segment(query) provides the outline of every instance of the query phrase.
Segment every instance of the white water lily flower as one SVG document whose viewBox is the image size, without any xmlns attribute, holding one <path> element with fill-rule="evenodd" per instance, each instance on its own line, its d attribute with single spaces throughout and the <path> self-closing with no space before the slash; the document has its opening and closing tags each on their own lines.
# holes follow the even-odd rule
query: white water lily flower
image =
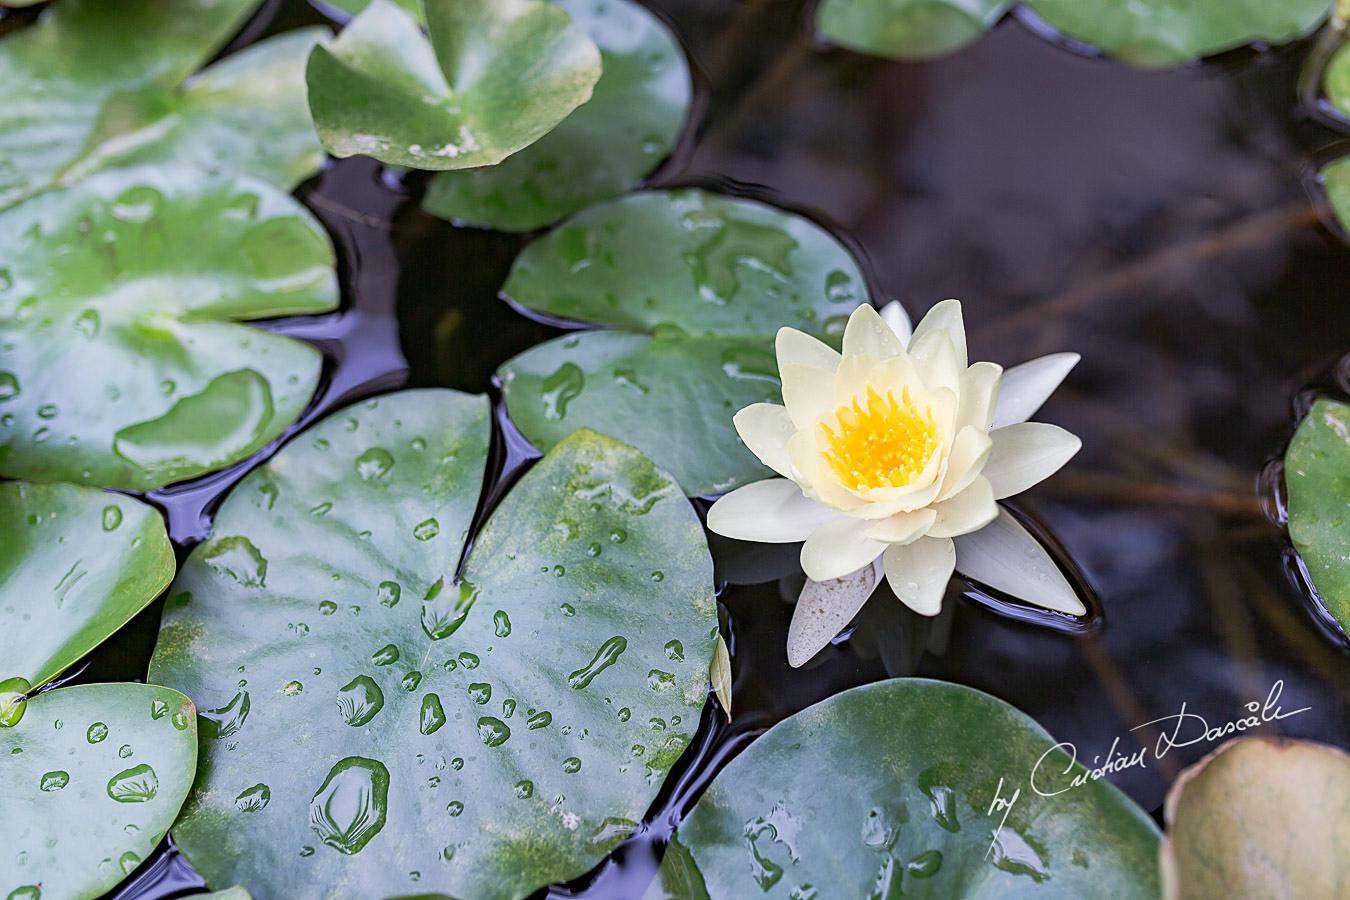
<svg viewBox="0 0 1350 900">
<path fill-rule="evenodd" d="M 749 484 L 722 497 L 709 510 L 708 527 L 727 537 L 764 542 L 804 542 L 800 560 L 808 579 L 794 614 L 788 641 L 789 662 L 800 666 L 830 641 L 859 610 L 883 575 L 898 598 L 921 615 L 937 615 L 953 570 L 1046 608 L 1082 616 L 1086 610 L 1043 547 L 995 501 L 1023 491 L 1054 473 L 1078 451 L 1082 441 L 1055 425 L 1027 422 L 1078 361 L 1077 353 L 1052 354 L 1007 371 L 987 361 L 969 365 L 960 302 L 950 299 L 934 306 L 912 332 L 902 309 L 894 301 L 880 312 L 865 304 L 852 313 L 844 334 L 842 355 L 810 335 L 786 327 L 778 332 L 776 350 L 785 406 L 759 402 L 740 411 L 733 421 L 747 448 L 783 477 Z"/>
</svg>

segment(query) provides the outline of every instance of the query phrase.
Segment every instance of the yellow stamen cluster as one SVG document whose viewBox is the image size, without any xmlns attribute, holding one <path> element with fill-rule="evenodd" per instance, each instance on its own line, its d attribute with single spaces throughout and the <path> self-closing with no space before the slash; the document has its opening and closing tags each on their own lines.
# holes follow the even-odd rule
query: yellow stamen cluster
<svg viewBox="0 0 1350 900">
<path fill-rule="evenodd" d="M 937 430 L 930 411 L 925 410 L 921 415 L 905 387 L 899 404 L 889 390 L 884 398 L 869 384 L 866 390 L 866 406 L 861 406 L 856 396 L 851 405 L 840 406 L 834 414 L 839 428 L 833 429 L 823 423 L 819 424 L 822 453 L 841 483 L 855 490 L 905 486 L 914 482 L 923 471 L 938 444 Z"/>
</svg>

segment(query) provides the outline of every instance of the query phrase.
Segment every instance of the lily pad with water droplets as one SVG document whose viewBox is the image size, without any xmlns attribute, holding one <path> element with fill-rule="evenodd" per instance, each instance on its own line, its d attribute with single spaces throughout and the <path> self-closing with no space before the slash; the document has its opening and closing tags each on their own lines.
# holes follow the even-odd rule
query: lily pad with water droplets
<svg viewBox="0 0 1350 900">
<path fill-rule="evenodd" d="M 334 156 L 367 155 L 389 163 L 424 169 L 461 169 L 495 164 L 544 136 L 590 97 L 602 70 L 596 43 L 559 7 L 548 0 L 427 0 L 422 4 L 428 33 L 424 35 L 416 18 L 389 0 L 373 0 L 343 31 L 330 48 L 316 47 L 310 57 L 306 74 L 312 115 L 322 144 Z"/>
<path fill-rule="evenodd" d="M 151 507 L 122 495 L 69 484 L 0 483 L 0 630 L 6 648 L 0 654 L 0 681 L 19 677 L 34 689 L 53 679 L 124 625 L 167 587 L 175 571 L 174 555 L 160 514 Z"/>
<path fill-rule="evenodd" d="M 46 9 L 37 24 L 0 40 L 0 84 L 5 85 L 5 102 L 0 105 L 0 208 L 53 186 L 67 185 L 103 167 L 172 160 L 258 175 L 289 189 L 319 168 L 323 155 L 308 117 L 302 67 L 310 48 L 324 35 L 323 29 L 306 29 L 258 43 L 184 82 L 195 69 L 209 60 L 257 6 L 256 0 L 203 0 L 189 4 L 131 0 L 110 4 L 97 0 L 63 0 Z"/>
<path fill-rule="evenodd" d="M 1012 0 L 824 0 L 817 8 L 815 24 L 818 36 L 838 46 L 872 55 L 896 59 L 916 60 L 927 59 L 953 52 L 972 43 L 1003 16 L 1012 4 Z"/>
<path fill-rule="evenodd" d="M 689 495 L 719 493 L 772 475 L 740 442 L 732 423 L 733 414 L 750 403 L 781 400 L 773 342 L 780 326 L 794 326 L 838 346 L 849 313 L 868 298 L 864 277 L 846 247 L 811 221 L 757 202 L 692 189 L 644 192 L 585 210 L 524 248 L 502 290 L 510 300 L 539 314 L 618 328 L 574 334 L 542 344 L 508 361 L 500 370 L 509 415 L 529 440 L 547 450 L 577 427 L 588 427 L 631 443 L 670 471 Z"/>
<path fill-rule="evenodd" d="M 201 474 L 246 458 L 282 433 L 309 404 L 320 372 L 321 354 L 298 341 L 238 323 L 242 320 L 332 310 L 338 301 L 332 246 L 316 220 L 288 195 L 258 179 L 157 166 L 105 171 L 65 190 L 48 192 L 0 213 L 0 471 L 2 475 L 144 490 Z"/>
<path fill-rule="evenodd" d="M 1069 38 L 1095 46 L 1111 56 L 1141 66 L 1173 65 L 1251 44 L 1282 44 L 1308 35 L 1325 19 L 1335 0 L 1131 0 L 1025 0 L 1026 5 L 1050 26 Z"/>
<path fill-rule="evenodd" d="M 1035 721 L 998 699 L 961 685 L 918 679 L 895 679 L 844 691 L 777 724 L 719 773 L 677 832 L 646 900 L 720 900 L 810 898 L 1052 898 L 1117 897 L 1142 900 L 1159 897 L 1158 830 L 1148 815 L 1105 779 L 1069 786 L 1084 772 Z M 1010 802 L 1010 808 L 995 808 L 995 798 Z"/>
<path fill-rule="evenodd" d="M 588 871 L 641 821 L 667 773 L 691 740 L 704 705 L 718 624 L 710 560 L 696 514 L 668 477 L 630 447 L 590 432 L 577 432 L 529 470 L 492 512 L 456 582 L 455 574 L 478 497 L 490 438 L 487 400 L 447 391 L 408 391 L 342 410 L 303 434 L 242 481 L 221 507 L 211 536 L 187 559 L 168 602 L 150 673 L 197 699 L 203 715 L 202 774 L 173 833 L 185 855 L 213 886 L 241 883 L 257 898 L 442 896 L 513 900 Z"/>
<path fill-rule="evenodd" d="M 1285 480 L 1287 486 L 1290 536 L 1323 603 L 1344 629 L 1350 633 L 1350 541 L 1350 436 L 1350 404 L 1321 399 L 1316 401 L 1294 435 L 1285 457 Z"/>
<path fill-rule="evenodd" d="M 1277 737 L 1250 737 L 1230 741 L 1181 774 L 1169 792 L 1163 811 L 1169 831 L 1160 856 L 1168 900 L 1203 900 L 1233 897 L 1343 897 L 1350 873 L 1350 756 L 1338 748 Z"/>
<path fill-rule="evenodd" d="M 4 796 L 5 844 L 0 859 L 0 894 L 12 898 L 53 898 L 86 900 L 104 895 L 153 853 L 180 809 L 193 781 L 198 751 L 194 707 L 186 697 L 168 688 L 139 684 L 99 684 L 68 687 L 39 694 L 26 702 L 22 718 L 13 727 L 0 727 L 0 796 Z"/>
<path fill-rule="evenodd" d="M 624 194 L 633 188 L 669 154 L 684 126 L 692 100 L 692 84 L 687 62 L 677 40 L 654 15 L 630 0 L 558 0 L 560 6 L 594 39 L 601 53 L 604 69 L 591 98 L 544 137 L 494 167 L 438 174 L 429 185 L 423 205 L 428 212 L 457 222 L 509 231 L 527 231 L 539 228 L 597 202 Z"/>
</svg>

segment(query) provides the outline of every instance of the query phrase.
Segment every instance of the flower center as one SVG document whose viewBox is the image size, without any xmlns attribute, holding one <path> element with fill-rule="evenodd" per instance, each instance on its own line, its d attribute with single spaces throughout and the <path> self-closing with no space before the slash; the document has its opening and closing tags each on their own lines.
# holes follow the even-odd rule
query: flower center
<svg viewBox="0 0 1350 900">
<path fill-rule="evenodd" d="M 821 423 L 820 445 L 825 458 L 842 484 L 855 490 L 905 486 L 913 483 L 923 471 L 937 446 L 937 429 L 930 411 L 919 412 L 906 387 L 898 404 L 890 390 L 883 399 L 869 384 L 866 394 L 866 405 L 861 407 L 856 396 L 851 405 L 840 406 L 836 411 L 837 430 Z"/>
</svg>

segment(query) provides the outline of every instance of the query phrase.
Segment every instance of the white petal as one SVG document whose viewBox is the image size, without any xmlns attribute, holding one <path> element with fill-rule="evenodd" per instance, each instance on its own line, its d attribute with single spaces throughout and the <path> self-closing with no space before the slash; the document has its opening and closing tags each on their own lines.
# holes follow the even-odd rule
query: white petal
<svg viewBox="0 0 1350 900">
<path fill-rule="evenodd" d="M 838 365 L 842 355 L 816 338 L 798 330 L 783 326 L 778 332 L 776 338 L 776 356 L 779 367 L 789 364 L 800 364 L 818 367 L 833 371 Z"/>
<path fill-rule="evenodd" d="M 798 364 L 788 364 L 780 367 L 780 375 L 784 402 L 795 428 L 799 430 L 808 427 L 818 414 L 834 406 L 832 399 L 833 394 L 834 372 L 817 367 Z"/>
<path fill-rule="evenodd" d="M 886 548 L 886 544 L 867 538 L 863 532 L 869 527 L 869 521 L 847 517 L 841 517 L 820 526 L 810 534 L 802 548 L 801 561 L 803 569 L 808 577 L 816 581 L 828 581 L 850 573 L 875 560 Z"/>
<path fill-rule="evenodd" d="M 934 330 L 916 338 L 909 351 L 914 366 L 923 382 L 925 389 L 932 392 L 947 387 L 959 401 L 960 381 L 965 368 L 958 360 L 953 343 L 946 331 Z"/>
<path fill-rule="evenodd" d="M 965 369 L 967 365 L 967 344 L 960 301 L 953 299 L 949 299 L 940 302 L 931 308 L 915 328 L 910 344 L 911 347 L 932 331 L 938 330 L 945 331 L 951 340 L 960 368 Z"/>
<path fill-rule="evenodd" d="M 791 477 L 792 471 L 787 442 L 795 432 L 792 421 L 785 407 L 768 403 L 756 403 L 742 409 L 734 416 L 733 421 L 738 433 L 748 449 L 766 465 L 785 477 Z"/>
<path fill-rule="evenodd" d="M 1003 375 L 992 427 L 998 428 L 1026 421 L 1038 410 L 1078 362 L 1081 357 L 1076 353 L 1058 353 L 1045 356 L 1006 370 Z"/>
<path fill-rule="evenodd" d="M 867 564 L 857 571 L 836 579 L 820 582 L 808 579 L 798 599 L 789 628 L 787 640 L 787 656 L 791 666 L 798 667 L 807 662 L 829 643 L 854 617 L 874 591 L 879 579 L 875 565 Z"/>
<path fill-rule="evenodd" d="M 727 537 L 760 542 L 779 543 L 802 541 L 820 526 L 834 518 L 837 514 L 820 504 L 806 497 L 795 483 L 787 479 L 769 479 L 741 487 L 717 500 L 709 510 L 706 523 L 712 531 Z"/>
<path fill-rule="evenodd" d="M 992 483 L 995 499 L 1002 499 L 1022 492 L 1053 474 L 1081 449 L 1081 439 L 1059 427 L 1048 423 L 1025 422 L 998 429 L 989 433 L 994 445 L 981 473 Z"/>
<path fill-rule="evenodd" d="M 907 512 L 902 512 L 871 523 L 865 534 L 869 538 L 887 543 L 908 543 L 924 535 L 936 519 L 937 514 L 931 507 Z"/>
<path fill-rule="evenodd" d="M 984 529 L 955 538 L 959 567 L 963 575 L 996 589 L 1043 608 L 1080 616 L 1086 614 L 1086 609 L 1048 553 L 1030 533 L 1005 510 L 1000 509 L 998 517 Z"/>
<path fill-rule="evenodd" d="M 1000 391 L 1000 385 L 1003 374 L 1002 368 L 996 364 L 988 362 L 977 362 L 965 370 L 960 377 L 960 406 L 957 422 L 958 427 L 972 426 L 987 433 L 990 429 Z"/>
<path fill-rule="evenodd" d="M 992 437 L 974 427 L 968 425 L 957 434 L 948 457 L 948 466 L 941 489 L 936 498 L 941 501 L 959 494 L 979 476 L 987 462 L 993 446 Z"/>
<path fill-rule="evenodd" d="M 887 580 L 892 590 L 903 603 L 922 615 L 934 616 L 939 613 L 948 582 L 953 571 L 956 555 L 952 540 L 948 538 L 925 538 L 906 545 L 891 545 L 884 554 L 883 561 Z"/>
<path fill-rule="evenodd" d="M 880 310 L 880 316 L 896 336 L 901 343 L 907 347 L 910 342 L 913 331 L 911 321 L 903 306 L 897 301 L 893 300 L 884 305 Z"/>
<path fill-rule="evenodd" d="M 851 315 L 846 327 L 843 339 L 843 356 L 866 354 L 882 359 L 905 352 L 905 346 L 897 337 L 890 327 L 872 306 L 865 304 L 856 309 Z"/>
<path fill-rule="evenodd" d="M 928 533 L 932 537 L 951 537 L 975 531 L 988 525 L 998 514 L 999 508 L 995 502 L 992 489 L 987 479 L 983 477 L 976 477 L 965 489 L 951 498 L 935 505 L 936 519 Z"/>
</svg>

